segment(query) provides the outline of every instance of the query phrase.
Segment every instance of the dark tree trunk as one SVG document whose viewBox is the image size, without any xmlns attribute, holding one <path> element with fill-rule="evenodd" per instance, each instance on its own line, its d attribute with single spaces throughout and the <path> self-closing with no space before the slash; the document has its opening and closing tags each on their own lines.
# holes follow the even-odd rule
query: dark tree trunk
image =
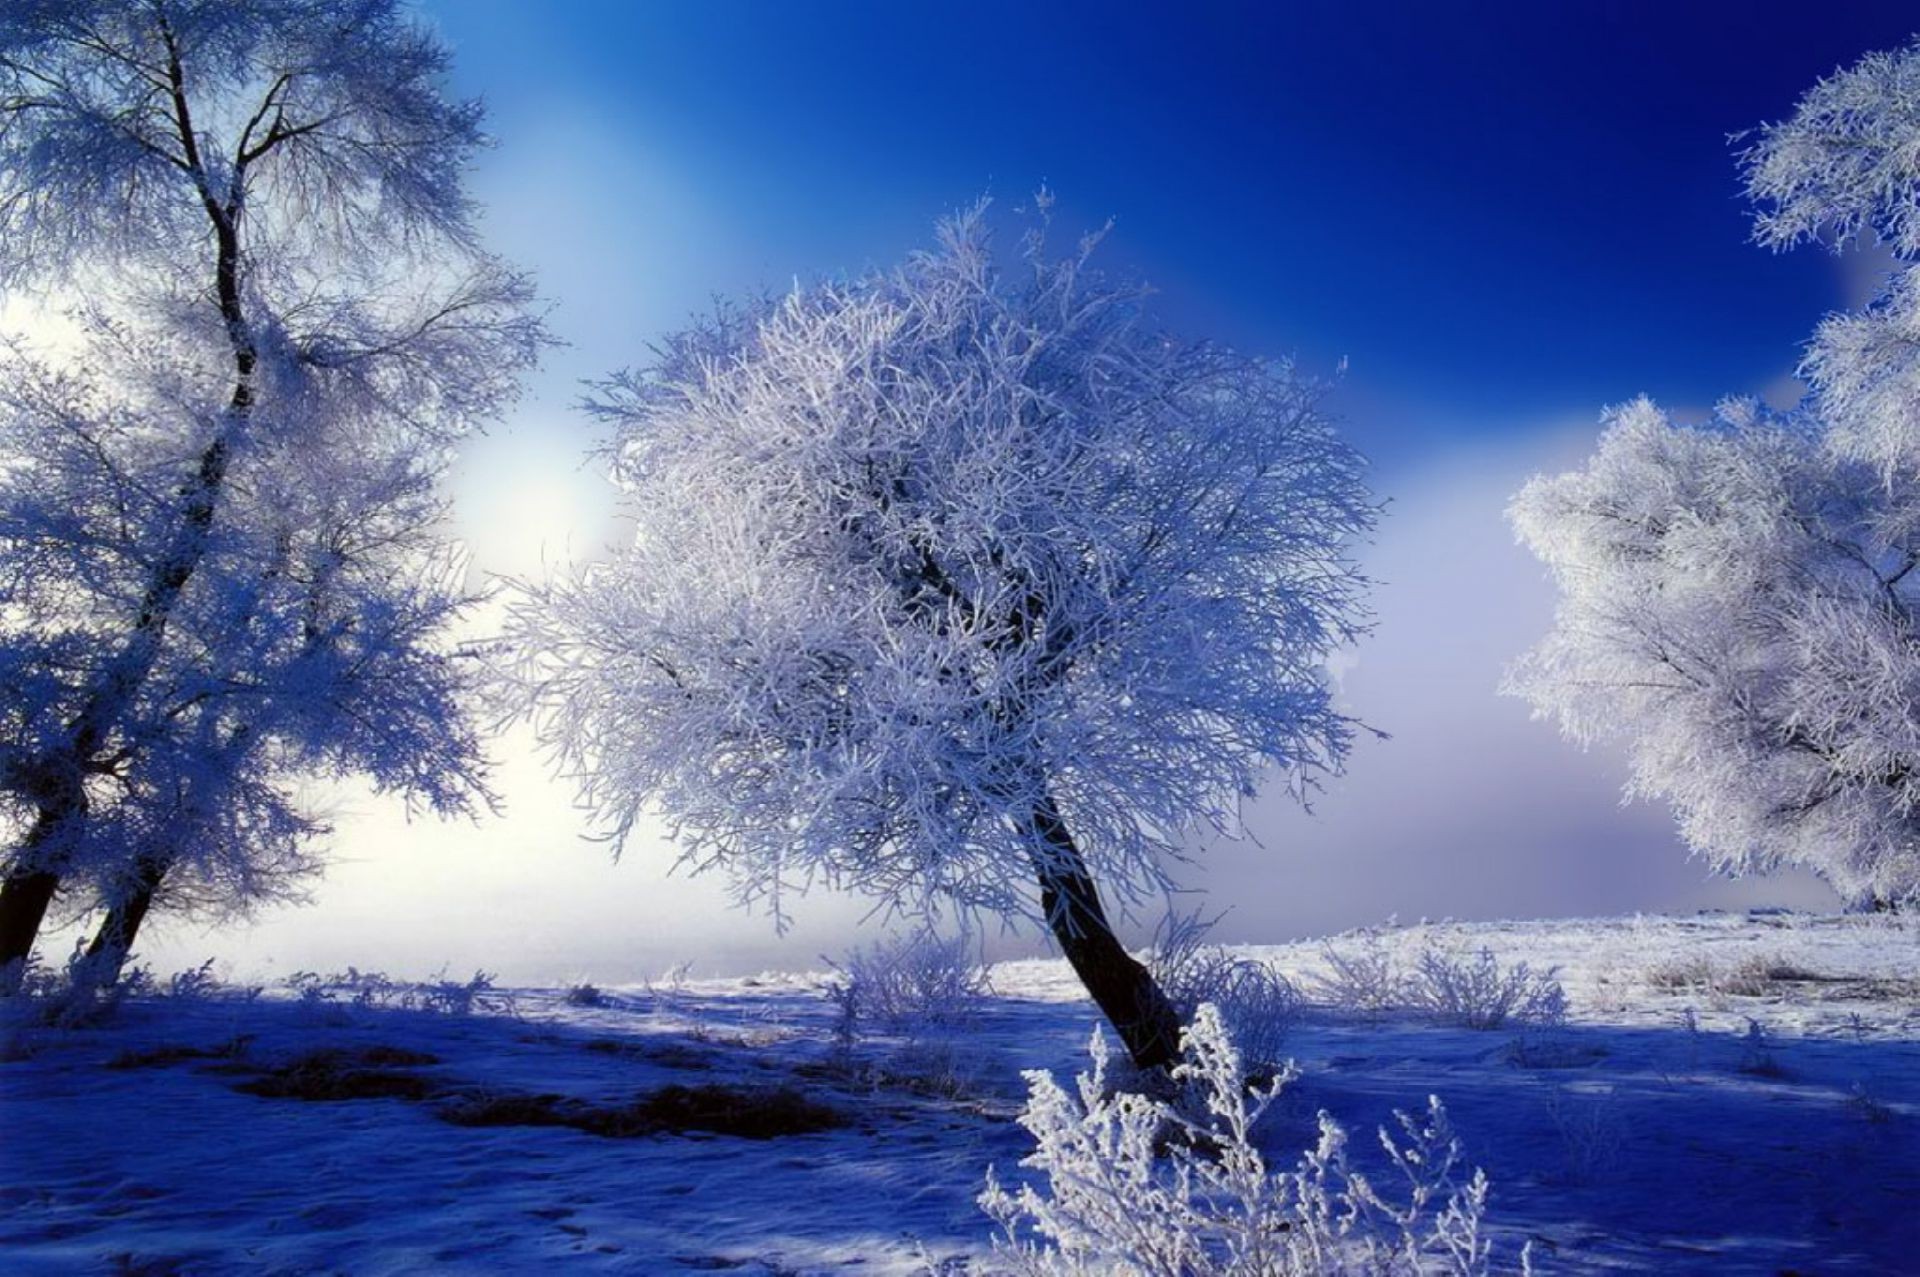
<svg viewBox="0 0 1920 1277">
<path fill-rule="evenodd" d="M 87 950 L 86 957 L 92 975 L 103 985 L 116 981 L 136 939 L 139 930 L 170 865 L 166 860 L 143 857 L 138 864 L 134 878 L 120 898 L 110 905 L 106 917 Z"/>
<path fill-rule="evenodd" d="M 51 856 L 40 854 L 49 842 L 56 841 L 69 821 L 85 813 L 85 792 L 69 792 L 59 796 L 45 796 L 33 826 L 23 841 L 20 862 L 10 869 L 0 887 L 0 972 L 21 971 L 12 964 L 25 964 L 51 903 L 60 886 L 63 855 L 56 849 Z"/>
<path fill-rule="evenodd" d="M 1148 970 L 1125 950 L 1114 934 L 1084 861 L 1051 796 L 1043 796 L 1035 807 L 1026 829 L 1034 844 L 1032 855 L 1048 923 L 1067 960 L 1127 1049 L 1136 1067 L 1169 1070 L 1179 1059 L 1180 1022 L 1177 1013 Z"/>
<path fill-rule="evenodd" d="M 56 873 L 43 870 L 23 870 L 9 874 L 0 888 L 0 967 L 5 967 L 28 956 L 60 881 Z"/>
<path fill-rule="evenodd" d="M 25 962 L 60 882 L 58 874 L 43 870 L 16 870 L 8 875 L 0 888 L 0 980 L 10 981 L 18 978 L 24 968 L 12 965 Z"/>
</svg>

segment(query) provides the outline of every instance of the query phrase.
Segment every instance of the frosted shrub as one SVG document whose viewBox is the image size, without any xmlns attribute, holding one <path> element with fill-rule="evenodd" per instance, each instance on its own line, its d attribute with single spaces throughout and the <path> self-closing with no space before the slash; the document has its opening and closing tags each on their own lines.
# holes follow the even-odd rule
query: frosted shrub
<svg viewBox="0 0 1920 1277">
<path fill-rule="evenodd" d="M 1590 1183 L 1618 1164 L 1625 1141 L 1616 1095 L 1611 1088 L 1589 1092 L 1555 1088 L 1548 1093 L 1546 1104 L 1547 1113 L 1560 1140 L 1564 1159 L 1563 1173 L 1568 1183 Z"/>
<path fill-rule="evenodd" d="M 966 935 L 945 937 L 923 930 L 853 949 L 836 968 L 841 977 L 829 985 L 828 996 L 836 1004 L 839 1022 L 835 1033 L 850 1040 L 864 1023 L 897 1032 L 961 1023 L 972 1016 L 991 991 L 985 968 L 976 961 Z"/>
<path fill-rule="evenodd" d="M 9 1020 L 58 1028 L 82 1028 L 108 1020 L 128 997 L 149 991 L 152 977 L 143 967 L 121 972 L 117 964 L 111 969 L 86 955 L 84 941 L 77 943 L 67 962 L 58 969 L 46 967 L 33 953 L 4 967 L 0 991 Z"/>
<path fill-rule="evenodd" d="M 646 980 L 644 986 L 654 1014 L 674 1018 L 686 1017 L 689 1009 L 688 978 L 692 968 L 692 961 L 682 961 L 669 967 L 658 981 Z"/>
<path fill-rule="evenodd" d="M 188 1000 L 204 1000 L 217 994 L 221 988 L 221 982 L 213 972 L 214 960 L 209 958 L 196 967 L 176 971 L 168 980 L 164 989 L 164 996 L 175 999 Z"/>
<path fill-rule="evenodd" d="M 1295 986 L 1271 964 L 1235 955 L 1221 946 L 1204 943 L 1211 924 L 1194 917 L 1170 919 L 1150 957 L 1149 968 L 1185 1022 L 1190 1021 L 1202 1003 L 1216 1006 L 1244 1060 L 1257 1070 L 1269 1069 L 1281 1063 L 1283 1043 L 1300 1010 L 1302 998 Z"/>
<path fill-rule="evenodd" d="M 1648 987 L 1663 994 L 1704 995 L 1716 1008 L 1724 1008 L 1732 997 L 1757 998 L 1777 995 L 1795 982 L 1818 981 L 1826 977 L 1806 969 L 1779 955 L 1751 954 L 1730 965 L 1723 965 L 1699 956 L 1672 959 L 1647 968 L 1643 976 Z"/>
<path fill-rule="evenodd" d="M 1356 948 L 1337 949 L 1330 945 L 1322 948 L 1322 957 L 1328 969 L 1314 981 L 1313 992 L 1320 1001 L 1339 1009 L 1375 1012 L 1403 1006 L 1406 1001 L 1404 976 L 1395 957 L 1379 935 L 1367 935 Z"/>
<path fill-rule="evenodd" d="M 1535 972 L 1525 961 L 1503 969 L 1490 949 L 1482 948 L 1472 958 L 1429 949 L 1420 956 L 1407 987 L 1411 1004 L 1449 1022 L 1476 1029 L 1494 1029 L 1509 1021 L 1550 1026 L 1564 1022 L 1567 1006 L 1564 990 L 1557 980 L 1557 967 Z"/>
<path fill-rule="evenodd" d="M 466 1015 L 478 1010 L 492 1010 L 511 1011 L 513 1006 L 511 996 L 495 988 L 492 973 L 478 971 L 467 981 L 451 980 L 441 977 L 413 987 L 415 1005 L 421 1009 L 447 1014 Z"/>
<path fill-rule="evenodd" d="M 480 1010 L 512 1014 L 515 1006 L 511 995 L 494 987 L 492 974 L 478 970 L 469 981 L 448 980 L 442 974 L 427 982 L 398 981 L 381 972 L 363 972 L 351 966 L 345 972 L 326 975 L 302 971 L 289 978 L 288 984 L 303 1005 L 314 1007 L 349 1006 L 360 1009 L 414 1010 L 463 1016 Z"/>
<path fill-rule="evenodd" d="M 1314 993 L 1323 1003 L 1340 1010 L 1375 1012 L 1394 1010 L 1420 1012 L 1442 1021 L 1476 1029 L 1493 1029 L 1509 1023 L 1552 1027 L 1564 1022 L 1568 1003 L 1554 967 L 1539 972 L 1523 961 L 1504 968 L 1492 951 L 1484 948 L 1469 956 L 1428 947 L 1406 968 L 1380 936 L 1370 935 L 1356 948 L 1341 950 L 1328 945 L 1321 954 L 1329 970 L 1314 983 Z"/>
<path fill-rule="evenodd" d="M 1492 1244 L 1481 1235 L 1489 1183 L 1479 1170 L 1461 1179 L 1458 1143 L 1437 1098 L 1419 1116 L 1397 1113 L 1399 1133 L 1380 1131 L 1380 1143 L 1405 1190 L 1393 1201 L 1348 1163 L 1346 1131 L 1322 1112 L 1319 1139 L 1291 1171 L 1271 1171 L 1251 1139 L 1252 1129 L 1294 1072 L 1250 1092 L 1242 1062 L 1216 1007 L 1202 1005 L 1185 1033 L 1175 1079 L 1204 1095 L 1204 1116 L 1190 1119 L 1156 1098 L 1107 1091 L 1107 1051 L 1097 1031 L 1090 1046 L 1094 1066 L 1070 1093 L 1043 1070 L 1027 1073 L 1031 1094 L 1020 1121 L 1036 1137 L 1037 1149 L 1021 1163 L 1040 1172 L 1044 1180 L 1009 1193 L 990 1170 L 980 1204 L 1003 1230 L 994 1247 L 994 1271 L 1034 1274 L 1124 1274 L 1148 1277 L 1488 1274 Z"/>
</svg>

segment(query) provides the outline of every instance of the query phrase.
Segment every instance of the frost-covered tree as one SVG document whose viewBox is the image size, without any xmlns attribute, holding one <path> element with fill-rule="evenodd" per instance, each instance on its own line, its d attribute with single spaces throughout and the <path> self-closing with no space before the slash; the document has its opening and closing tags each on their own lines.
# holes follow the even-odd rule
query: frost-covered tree
<svg viewBox="0 0 1920 1277">
<path fill-rule="evenodd" d="M 1840 252 L 1869 237 L 1886 247 L 1902 264 L 1879 299 L 1861 311 L 1830 316 L 1818 327 L 1801 370 L 1812 388 L 1812 405 L 1834 453 L 1874 463 L 1889 481 L 1920 471 L 1920 273 L 1913 264 L 1920 259 L 1920 43 L 1896 52 L 1873 54 L 1822 81 L 1805 95 L 1789 119 L 1764 127 L 1741 155 L 1748 193 L 1758 206 L 1756 239 L 1777 250 L 1812 241 Z"/>
<path fill-rule="evenodd" d="M 25 956 L 62 881 L 139 881 L 142 858 L 200 848 L 207 818 L 226 829 L 213 843 L 285 847 L 286 817 L 237 797 L 262 777 L 324 758 L 440 804 L 473 777 L 472 733 L 455 721 L 380 723 L 365 690 L 342 696 L 337 681 L 449 659 L 435 644 L 453 603 L 446 573 L 432 580 L 417 499 L 393 503 L 371 476 L 418 486 L 444 469 L 446 449 L 502 406 L 543 340 L 525 279 L 478 249 L 462 174 L 480 135 L 478 106 L 445 96 L 446 51 L 393 0 L 16 0 L 0 10 L 0 287 L 69 310 L 81 336 L 58 354 L 58 373 L 21 353 L 8 365 L 0 658 L 14 692 L 0 717 L 0 796 L 11 835 L 0 893 L 0 968 Z M 459 681 L 436 671 L 398 718 L 455 712 L 423 690 Z M 317 607 L 328 636 L 306 651 L 299 618 Z M 246 857 L 264 888 L 272 857 Z"/>
<path fill-rule="evenodd" d="M 1887 901 L 1912 897 L 1920 883 L 1920 667 L 1914 609 L 1920 606 L 1919 474 L 1882 475 L 1871 464 L 1838 455 L 1816 423 L 1730 404 L 1713 425 L 1688 428 L 1643 400 L 1613 413 L 1596 455 L 1581 471 L 1529 483 L 1511 511 L 1519 535 L 1550 568 L 1562 591 L 1553 631 L 1511 674 L 1510 685 L 1579 740 L 1626 739 L 1633 794 L 1672 802 L 1686 842 L 1718 870 L 1742 874 L 1801 864 L 1820 873 L 1847 897 Z"/>
<path fill-rule="evenodd" d="M 107 910 L 90 950 L 90 979 L 108 980 L 127 953 L 154 903 L 203 914 L 243 913 L 262 902 L 295 896 L 318 865 L 315 843 L 328 829 L 303 796 L 316 778 L 360 775 L 438 814 L 465 814 L 488 801 L 479 742 L 464 710 L 474 666 L 449 639 L 448 630 L 474 599 L 462 586 L 463 563 L 442 541 L 433 472 L 347 454 L 333 459 L 328 474 L 271 485 L 272 503 L 247 521 L 266 530 L 257 578 L 206 595 L 219 605 L 210 617 L 186 607 L 131 731 L 151 743 L 121 771 L 109 802 L 97 804 L 89 823 L 99 854 L 79 856 L 75 870 L 97 879 L 91 896 Z"/>
<path fill-rule="evenodd" d="M 1583 470 L 1529 484 L 1512 512 L 1520 535 L 1550 567 L 1563 592 L 1554 631 L 1515 672 L 1510 686 L 1580 739 L 1625 738 L 1631 747 L 1632 792 L 1671 800 L 1688 844 L 1719 869 L 1746 873 L 1794 863 L 1815 869 L 1851 900 L 1887 905 L 1920 899 L 1920 278 L 1920 275 L 1904 263 L 1879 301 L 1821 323 L 1801 368 L 1812 392 L 1797 412 L 1783 416 L 1733 402 L 1707 427 L 1681 427 L 1644 401 L 1613 412 L 1598 452 Z M 1778 248 L 1813 239 L 1839 248 L 1870 234 L 1907 262 L 1920 256 L 1920 46 L 1870 57 L 1816 85 L 1789 119 L 1762 129 L 1741 156 L 1762 242 Z"/>
<path fill-rule="evenodd" d="M 1360 627 L 1362 584 L 1345 549 L 1374 519 L 1357 458 L 1331 431 L 1315 387 L 1287 368 L 1161 333 L 1143 319 L 1140 290 L 1102 282 L 1081 251 L 1053 260 L 1035 235 L 1019 270 L 996 270 L 979 209 L 943 227 L 938 247 L 885 274 L 806 290 L 672 337 L 649 372 L 616 378 L 596 406 L 616 432 L 611 459 L 639 532 L 625 553 L 526 596 L 514 613 L 522 703 L 617 840 L 655 803 L 681 835 L 685 863 L 727 871 L 743 901 L 769 901 L 816 880 L 875 894 L 898 909 L 1040 916 L 1136 1061 L 1157 1067 L 1174 1061 L 1178 1023 L 1166 997 L 1114 936 L 1098 884 L 1126 901 L 1157 887 L 1191 826 L 1233 827 L 1239 802 L 1278 766 L 1302 789 L 1341 762 L 1353 725 L 1335 709 L 1321 659 Z"/>
</svg>

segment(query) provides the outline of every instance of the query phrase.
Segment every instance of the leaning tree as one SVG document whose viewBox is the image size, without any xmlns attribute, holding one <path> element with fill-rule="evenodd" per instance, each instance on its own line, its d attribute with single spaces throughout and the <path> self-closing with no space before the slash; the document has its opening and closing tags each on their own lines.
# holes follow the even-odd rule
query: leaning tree
<svg viewBox="0 0 1920 1277">
<path fill-rule="evenodd" d="M 1635 793 L 1671 800 L 1688 844 L 1717 868 L 1740 873 L 1797 864 L 1815 870 L 1851 901 L 1885 907 L 1920 900 L 1920 544 L 1920 269 L 1904 263 L 1883 295 L 1865 310 L 1823 321 L 1800 368 L 1811 390 L 1797 412 L 1781 415 L 1733 402 L 1709 426 L 1678 426 L 1645 401 L 1614 412 L 1596 454 L 1581 471 L 1529 483 L 1511 512 L 1521 537 L 1550 567 L 1563 595 L 1553 631 L 1514 672 L 1509 685 L 1576 738 L 1627 741 Z M 1839 247 L 1873 236 L 1906 263 L 1920 257 L 1920 44 L 1897 53 L 1872 55 L 1816 85 L 1787 120 L 1761 129 L 1741 156 L 1760 241 L 1778 249 L 1809 239 Z"/>
<path fill-rule="evenodd" d="M 204 809 L 241 758 L 310 759 L 359 728 L 336 698 L 331 714 L 247 709 L 286 692 L 285 644 L 246 638 L 251 631 L 297 632 L 302 611 L 328 596 L 326 554 L 300 512 L 322 503 L 344 457 L 431 478 L 445 469 L 447 448 L 503 406 L 543 340 L 526 279 L 479 249 L 463 173 L 481 137 L 479 107 L 446 96 L 447 51 L 393 0 L 15 0 L 0 10 L 0 287 L 71 314 L 76 339 L 8 371 L 15 383 L 56 387 L 8 407 L 0 656 L 15 692 L 0 719 L 0 804 L 11 834 L 0 892 L 0 969 L 25 957 L 63 881 L 140 878 L 167 789 L 183 811 Z M 416 541 L 368 542 L 360 580 L 405 582 Z M 472 757 L 426 753 L 421 768 L 471 769 Z M 363 627 L 346 644 L 322 643 L 332 661 L 371 637 Z M 369 618 L 412 607 L 402 594 L 372 605 Z"/>
<path fill-rule="evenodd" d="M 438 814 L 471 813 L 489 803 L 479 740 L 465 708 L 478 664 L 452 634 L 475 598 L 464 586 L 464 558 L 446 543 L 436 469 L 407 456 L 356 451 L 335 438 L 329 447 L 302 449 L 291 472 L 255 466 L 248 489 L 230 495 L 230 523 L 260 533 L 252 553 L 239 553 L 231 535 L 225 552 L 203 567 L 209 586 L 226 573 L 242 575 L 186 596 L 127 731 L 146 744 L 117 774 L 110 799 L 95 803 L 88 822 L 89 842 L 71 869 L 105 913 L 88 952 L 88 980 L 112 980 L 154 906 L 206 916 L 244 915 L 262 903 L 296 897 L 320 866 L 319 845 L 329 829 L 308 798 L 317 779 L 357 776 Z"/>
<path fill-rule="evenodd" d="M 593 405 L 615 433 L 609 456 L 638 532 L 623 554 L 525 594 L 512 614 L 521 704 L 617 841 L 656 807 L 680 834 L 684 864 L 724 869 L 742 901 L 770 903 L 815 881 L 875 894 L 895 909 L 1040 916 L 1133 1057 L 1146 1067 L 1173 1061 L 1179 1025 L 1168 1000 L 1115 937 L 1100 887 L 1131 903 L 1158 887 L 1194 826 L 1235 827 L 1238 805 L 1276 767 L 1302 792 L 1342 761 L 1354 724 L 1335 709 L 1322 659 L 1362 628 L 1362 582 L 1346 550 L 1375 518 L 1356 455 L 1333 435 L 1315 386 L 1282 366 L 1171 336 L 1147 324 L 1140 289 L 1103 282 L 1087 263 L 1094 244 L 1053 260 L 1036 234 L 1018 270 L 996 269 L 979 209 L 942 228 L 939 246 L 894 271 L 728 313 L 667 340 L 649 371 L 616 377 Z"/>
</svg>

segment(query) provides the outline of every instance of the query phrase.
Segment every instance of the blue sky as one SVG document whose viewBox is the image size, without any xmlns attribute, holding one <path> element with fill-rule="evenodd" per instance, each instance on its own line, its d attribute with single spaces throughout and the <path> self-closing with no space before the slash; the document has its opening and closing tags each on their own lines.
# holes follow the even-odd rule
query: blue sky
<svg viewBox="0 0 1920 1277">
<path fill-rule="evenodd" d="M 618 269 L 670 253 L 672 265 L 631 275 L 643 298 L 612 315 L 558 289 L 557 324 L 585 356 L 554 361 L 562 377 L 638 356 L 643 338 L 708 296 L 889 261 L 923 239 L 929 220 L 987 190 L 1015 204 L 1044 180 L 1056 191 L 1068 226 L 1118 219 L 1110 258 L 1160 285 L 1167 322 L 1326 368 L 1350 357 L 1353 431 L 1386 464 L 1460 434 L 1518 429 L 1540 414 L 1647 393 L 1696 404 L 1775 376 L 1820 311 L 1838 302 L 1832 265 L 1809 253 L 1774 256 L 1750 246 L 1727 135 L 1784 113 L 1812 80 L 1866 50 L 1903 42 L 1920 22 L 1910 4 L 1249 4 L 1245 5 L 625 3 L 614 0 L 444 0 L 430 9 L 457 51 L 460 86 L 486 96 L 501 143 L 487 176 L 540 172 L 543 197 L 565 198 L 568 179 L 631 204 L 633 240 L 592 246 Z M 508 250 L 534 262 L 585 244 L 541 244 L 540 230 L 506 207 Z M 568 125 L 589 137 L 574 157 L 590 166 L 607 147 L 625 151 L 621 173 L 573 171 L 566 150 Z M 639 243 L 675 199 L 691 205 L 658 229 L 672 244 Z"/>
<path fill-rule="evenodd" d="M 713 299 L 890 263 L 927 240 L 932 220 L 988 191 L 1009 206 L 1048 183 L 1067 231 L 1116 220 L 1106 261 L 1156 283 L 1165 324 L 1329 372 L 1350 361 L 1336 400 L 1392 506 L 1364 561 L 1379 580 L 1377 634 L 1341 665 L 1348 707 L 1394 739 L 1365 743 L 1310 817 L 1267 795 L 1248 814 L 1259 841 L 1211 847 L 1187 881 L 1234 905 L 1225 938 L 1277 939 L 1400 917 L 1564 915 L 1770 903 L 1832 905 L 1806 878 L 1726 884 L 1685 858 L 1664 808 L 1620 805 L 1621 760 L 1575 749 L 1496 691 L 1503 669 L 1547 628 L 1554 596 L 1503 523 L 1505 501 L 1531 472 L 1576 465 L 1593 444 L 1600 408 L 1643 392 L 1690 413 L 1729 393 L 1787 394 L 1798 348 L 1823 312 L 1858 301 L 1875 280 L 1875 259 L 1754 248 L 1727 135 L 1783 115 L 1817 78 L 1920 27 L 1912 6 L 1610 3 L 1213 5 L 808 3 L 438 0 L 426 9 L 455 50 L 457 88 L 487 98 L 498 144 L 475 173 L 492 247 L 537 272 L 563 339 L 516 413 L 463 459 L 452 498 L 482 570 L 532 575 L 618 535 L 608 490 L 584 459 L 593 431 L 573 408 L 582 380 L 645 360 L 647 343 Z M 634 978 L 686 956 L 710 970 L 811 964 L 860 935 L 858 904 L 816 901 L 787 940 L 729 910 L 718 883 L 669 878 L 666 837 L 641 838 L 616 869 L 520 733 L 500 743 L 507 816 L 477 826 L 404 825 L 392 809 L 352 799 L 315 909 L 276 913 L 250 934 L 171 930 L 158 954 L 315 968 L 371 963 L 409 972 L 482 964 L 511 978 Z"/>
</svg>

